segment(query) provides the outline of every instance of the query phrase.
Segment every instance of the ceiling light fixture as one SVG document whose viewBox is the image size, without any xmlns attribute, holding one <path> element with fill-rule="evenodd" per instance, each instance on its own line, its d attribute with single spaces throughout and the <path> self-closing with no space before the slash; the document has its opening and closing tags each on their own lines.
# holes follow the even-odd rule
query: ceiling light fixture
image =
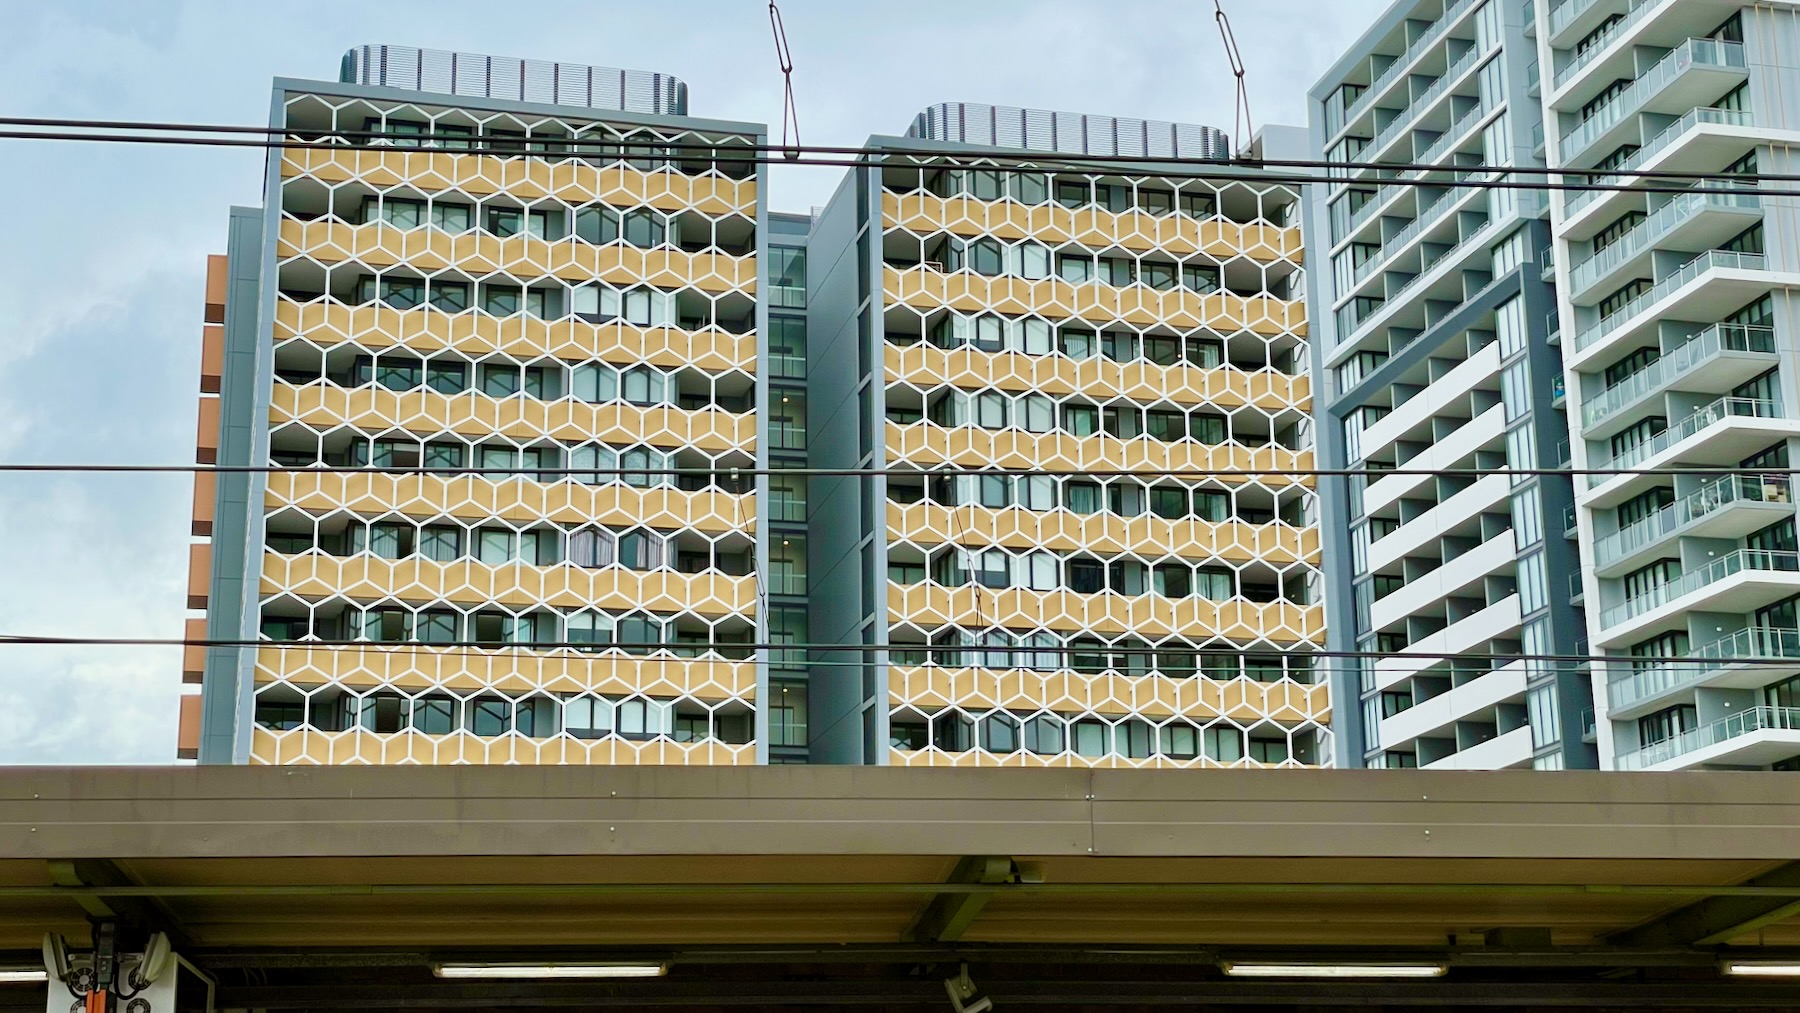
<svg viewBox="0 0 1800 1013">
<path fill-rule="evenodd" d="M 42 969 L 18 968 L 0 968 L 0 984 L 13 983 L 43 983 L 48 981 L 49 976 L 46 970 Z"/>
<path fill-rule="evenodd" d="M 668 965 L 661 963 L 611 963 L 589 964 L 567 963 L 533 964 L 487 963 L 468 963 L 464 964 L 434 964 L 432 969 L 435 976 L 447 979 L 548 979 L 571 978 L 647 978 L 667 975 Z"/>
<path fill-rule="evenodd" d="M 1739 976 L 1790 977 L 1800 977 L 1800 962 L 1792 961 L 1777 962 L 1773 961 L 1727 961 L 1720 966 L 1725 974 Z"/>
<path fill-rule="evenodd" d="M 1357 964 L 1273 963 L 1249 963 L 1227 962 L 1221 966 L 1227 975 L 1244 977 L 1341 978 L 1425 978 L 1440 977 L 1448 972 L 1445 964 L 1391 964 L 1379 963 Z"/>
</svg>

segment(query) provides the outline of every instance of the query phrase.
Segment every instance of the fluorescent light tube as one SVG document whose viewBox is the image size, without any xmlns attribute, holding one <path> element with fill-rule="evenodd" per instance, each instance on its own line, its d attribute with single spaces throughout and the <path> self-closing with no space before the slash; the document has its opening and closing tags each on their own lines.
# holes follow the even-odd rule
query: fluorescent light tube
<svg viewBox="0 0 1800 1013">
<path fill-rule="evenodd" d="M 1727 975 L 1781 977 L 1800 977 L 1800 962 L 1792 962 L 1728 961 L 1722 965 L 1722 969 Z"/>
<path fill-rule="evenodd" d="M 563 963 L 535 964 L 487 963 L 433 964 L 433 973 L 438 977 L 448 979 L 546 979 L 569 978 L 638 978 L 659 977 L 667 974 L 667 965 L 660 963 L 615 963 L 593 964 Z"/>
<path fill-rule="evenodd" d="M 43 983 L 48 981 L 48 973 L 42 969 L 0 968 L 0 984 L 9 983 Z"/>
<path fill-rule="evenodd" d="M 1227 975 L 1249 977 L 1348 978 L 1426 978 L 1443 976 L 1448 969 L 1443 964 L 1322 964 L 1300 963 L 1228 963 L 1222 966 Z"/>
</svg>

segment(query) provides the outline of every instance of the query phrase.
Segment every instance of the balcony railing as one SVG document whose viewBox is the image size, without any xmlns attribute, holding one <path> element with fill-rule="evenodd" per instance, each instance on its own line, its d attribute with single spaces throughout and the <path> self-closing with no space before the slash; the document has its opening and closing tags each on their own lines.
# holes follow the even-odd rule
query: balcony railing
<svg viewBox="0 0 1800 1013">
<path fill-rule="evenodd" d="M 1457 198 L 1466 195 L 1461 188 L 1453 188 L 1440 195 L 1429 205 L 1419 211 L 1414 221 L 1383 243 L 1377 254 L 1357 267 L 1353 276 L 1353 281 L 1360 282 L 1389 259 L 1391 255 L 1409 243 L 1425 230 L 1439 222 Z"/>
<path fill-rule="evenodd" d="M 1562 69 L 1555 74 L 1553 86 L 1560 88 L 1582 69 L 1607 50 L 1613 41 L 1629 30 L 1651 10 L 1673 0 L 1632 0 L 1630 8 L 1620 21 L 1614 23 L 1588 42 L 1587 47 Z"/>
<path fill-rule="evenodd" d="M 1614 174 L 1601 177 L 1594 177 L 1591 181 L 1598 189 L 1573 192 L 1567 204 L 1567 216 L 1574 216 L 1608 192 L 1603 188 L 1621 186 L 1631 171 L 1647 164 L 1676 140 L 1698 125 L 1707 123 L 1740 126 L 1753 126 L 1753 117 L 1749 111 L 1702 107 L 1693 110 L 1661 131 L 1657 136 L 1617 167 Z"/>
<path fill-rule="evenodd" d="M 1637 668 L 1626 678 L 1610 682 L 1607 687 L 1610 706 L 1616 710 L 1636 705 L 1640 702 L 1693 686 L 1731 664 L 1748 660 L 1775 659 L 1790 659 L 1800 663 L 1800 628 L 1751 627 L 1687 653 L 1696 660 L 1643 665 Z"/>
<path fill-rule="evenodd" d="M 1762 207 L 1760 198 L 1754 192 L 1742 192 L 1716 184 L 1704 184 L 1690 192 L 1678 195 L 1609 245 L 1573 268 L 1570 281 L 1571 292 L 1578 292 L 1592 286 L 1608 273 L 1654 246 L 1674 228 L 1690 218 L 1714 210 L 1758 210 Z"/>
<path fill-rule="evenodd" d="M 1365 150 L 1371 160 L 1388 144 L 1412 125 L 1415 120 L 1444 94 L 1452 84 L 1475 66 L 1484 54 L 1478 49 L 1471 49 L 1419 96 L 1413 101 L 1392 121 L 1375 135 Z M 1360 175 L 1365 170 L 1356 170 L 1356 175 Z"/>
<path fill-rule="evenodd" d="M 1617 755 L 1614 769 L 1625 770 L 1642 770 L 1709 746 L 1730 741 L 1758 731 L 1769 730 L 1800 731 L 1800 708 L 1757 706 L 1634 751 Z"/>
<path fill-rule="evenodd" d="M 1743 44 L 1707 39 L 1691 38 L 1670 52 L 1652 68 L 1562 138 L 1558 151 L 1564 164 L 1571 163 L 1601 136 L 1633 113 L 1647 100 L 1692 66 L 1701 65 L 1738 69 L 1748 67 Z"/>
<path fill-rule="evenodd" d="M 1592 428 L 1651 393 L 1671 383 L 1679 376 L 1726 351 L 1749 353 L 1772 353 L 1776 352 L 1774 327 L 1720 323 L 1700 332 L 1662 355 L 1659 359 L 1608 388 L 1587 402 L 1583 408 L 1584 427 Z"/>
<path fill-rule="evenodd" d="M 1595 4 L 1599 0 L 1565 0 L 1550 11 L 1550 31 L 1553 35 L 1560 32 L 1584 12 Z"/>
<path fill-rule="evenodd" d="M 1776 400 L 1725 396 L 1698 409 L 1661 433 L 1623 451 L 1601 466 L 1601 470 L 1631 468 L 1687 438 L 1696 434 L 1725 419 L 1735 417 L 1776 418 L 1781 416 L 1780 404 Z M 1608 480 L 1608 476 L 1595 476 L 1596 484 Z"/>
<path fill-rule="evenodd" d="M 1729 475 L 1708 481 L 1692 493 L 1622 529 L 1595 541 L 1594 553 L 1596 565 L 1606 565 L 1665 538 L 1690 523 L 1711 514 L 1732 503 L 1749 502 L 1784 504 L 1792 502 L 1790 481 L 1786 475 Z"/>
<path fill-rule="evenodd" d="M 1800 573 L 1800 553 L 1774 550 L 1739 549 L 1671 580 L 1601 613 L 1601 627 L 1611 627 L 1739 573 L 1752 572 L 1777 572 Z"/>
<path fill-rule="evenodd" d="M 1764 255 L 1714 250 L 1699 255 L 1666 278 L 1613 312 L 1604 316 L 1594 324 L 1577 333 L 1573 343 L 1577 352 L 1583 351 L 1610 331 L 1616 322 L 1627 320 L 1695 279 L 1710 269 L 1764 270 L 1768 266 Z"/>
<path fill-rule="evenodd" d="M 1383 71 L 1346 111 L 1344 121 L 1346 126 L 1367 109 L 1377 96 L 1404 71 L 1414 65 L 1426 50 L 1441 40 L 1461 16 L 1474 6 L 1477 0 L 1457 0 L 1446 9 L 1444 14 Z"/>
</svg>

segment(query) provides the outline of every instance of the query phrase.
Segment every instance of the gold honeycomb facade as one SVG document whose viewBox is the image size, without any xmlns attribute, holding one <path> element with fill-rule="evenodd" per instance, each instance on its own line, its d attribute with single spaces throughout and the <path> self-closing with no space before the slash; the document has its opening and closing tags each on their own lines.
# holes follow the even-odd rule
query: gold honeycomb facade
<svg viewBox="0 0 1800 1013">
<path fill-rule="evenodd" d="M 183 754 L 195 756 L 232 707 L 205 699 L 248 675 L 228 761 L 259 763 L 603 763 L 740 764 L 757 762 L 758 500 L 753 482 L 715 470 L 757 466 L 760 176 L 754 163 L 718 157 L 760 141 L 754 126 L 476 102 L 443 97 L 324 86 L 281 90 L 277 126 L 307 145 L 273 152 L 254 340 L 240 361 L 224 352 L 230 269 L 258 269 L 216 258 L 209 276 L 206 376 L 240 400 L 263 384 L 244 463 L 285 468 L 255 482 L 246 549 L 197 542 L 190 591 L 193 637 L 231 625 L 218 574 L 246 576 L 239 627 L 262 646 L 222 655 L 218 647 L 189 649 L 185 673 L 206 688 L 184 704 Z M 212 474 L 196 489 L 195 536 L 206 536 L 222 503 Z M 220 399 L 204 399 L 200 457 L 220 452 Z"/>
<path fill-rule="evenodd" d="M 930 766 L 1281 767 L 1329 762 L 1330 690 L 1310 662 L 1324 635 L 1313 463 L 1305 266 L 1294 191 L 1241 170 L 1210 178 L 1107 165 L 950 167 L 931 157 L 890 157 L 848 174 L 838 199 L 809 217 L 766 212 L 757 125 L 477 101 L 384 89 L 280 84 L 276 126 L 296 145 L 271 153 L 266 207 L 234 212 L 229 255 L 210 264 L 198 459 L 234 466 L 196 481 L 187 676 L 203 689 L 183 704 L 183 751 L 208 763 L 864 763 Z"/>
<path fill-rule="evenodd" d="M 873 139 L 872 147 L 906 148 L 845 186 L 814 228 L 812 262 L 838 261 L 837 235 L 861 278 L 814 272 L 814 305 L 854 306 L 831 286 L 862 288 L 854 322 L 813 317 L 814 347 L 831 355 L 852 329 L 867 340 L 855 389 L 812 389 L 814 418 L 863 419 L 861 445 L 842 447 L 830 464 L 873 466 L 883 475 L 860 505 L 870 549 L 830 539 L 815 568 L 861 552 L 869 607 L 861 616 L 832 604 L 857 596 L 853 581 L 815 588 L 815 640 L 884 644 L 886 667 L 817 720 L 841 728 L 863 712 L 862 761 L 914 766 L 1270 767 L 1330 763 L 1330 689 L 1311 663 L 1325 636 L 1314 480 L 1289 473 L 1313 468 L 1304 255 L 1295 192 L 1248 175 L 1203 179 L 1107 165 L 1034 163 L 988 150 L 959 166 L 919 153 L 916 139 Z M 815 479 L 815 499 L 842 503 L 850 491 Z M 854 238 L 835 217 L 861 217 Z"/>
</svg>

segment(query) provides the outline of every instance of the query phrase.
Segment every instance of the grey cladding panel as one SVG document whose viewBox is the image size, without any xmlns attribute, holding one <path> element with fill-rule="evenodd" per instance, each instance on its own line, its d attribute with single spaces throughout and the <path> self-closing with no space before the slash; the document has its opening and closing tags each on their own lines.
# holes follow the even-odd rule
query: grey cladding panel
<svg viewBox="0 0 1800 1013">
<path fill-rule="evenodd" d="M 1223 131 L 1208 126 L 972 103 L 953 102 L 936 104 L 919 113 L 906 136 L 926 140 L 955 142 L 1002 148 L 1108 156 L 1229 159 L 1230 141 Z"/>
<path fill-rule="evenodd" d="M 419 92 L 666 115 L 687 115 L 687 85 L 671 75 L 576 64 L 377 44 L 354 47 L 342 59 L 342 82 L 405 89 Z"/>
</svg>

